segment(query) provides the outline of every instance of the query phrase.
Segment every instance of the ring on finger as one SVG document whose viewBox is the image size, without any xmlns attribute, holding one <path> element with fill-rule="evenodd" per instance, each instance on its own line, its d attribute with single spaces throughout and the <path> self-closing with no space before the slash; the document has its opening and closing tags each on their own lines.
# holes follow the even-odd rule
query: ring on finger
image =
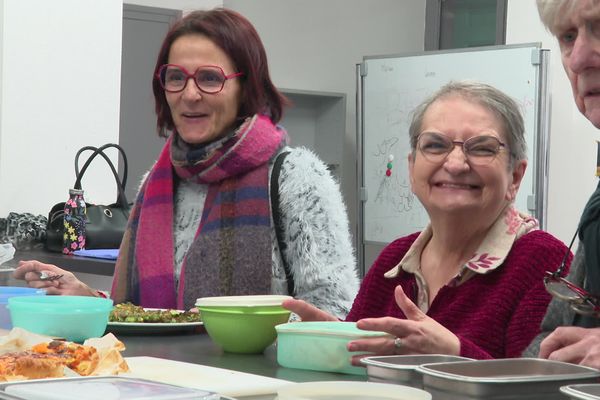
<svg viewBox="0 0 600 400">
<path fill-rule="evenodd" d="M 402 344 L 402 339 L 398 337 L 397 336 L 394 340 L 394 346 L 397 350 L 398 349 L 402 348 L 403 342 Z"/>
</svg>

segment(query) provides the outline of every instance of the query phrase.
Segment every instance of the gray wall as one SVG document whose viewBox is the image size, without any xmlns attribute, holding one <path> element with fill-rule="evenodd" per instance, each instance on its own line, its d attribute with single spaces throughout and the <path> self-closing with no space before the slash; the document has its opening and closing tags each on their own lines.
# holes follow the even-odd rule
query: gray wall
<svg viewBox="0 0 600 400">
<path fill-rule="evenodd" d="M 357 222 L 356 131 L 356 64 L 361 62 L 364 56 L 422 51 L 425 19 L 425 2 L 421 0 L 305 0 L 301 1 L 287 0 L 224 0 L 223 5 L 241 13 L 253 23 L 262 38 L 268 54 L 271 74 L 277 86 L 292 89 L 346 93 L 347 98 L 346 129 L 344 148 L 343 169 L 340 173 L 343 194 L 349 211 L 352 233 L 356 236 Z"/>
<path fill-rule="evenodd" d="M 164 138 L 159 137 L 156 132 L 156 115 L 154 109 L 154 100 L 151 84 L 156 58 L 163 40 L 169 28 L 169 24 L 181 15 L 181 11 L 135 5 L 123 4 L 123 37 L 122 48 L 120 128 L 119 143 L 126 152 L 128 160 L 128 181 L 126 187 L 126 194 L 130 202 L 134 200 L 142 177 L 150 168 L 157 158 L 165 142 Z M 121 161 L 118 168 L 122 175 L 123 166 Z"/>
</svg>

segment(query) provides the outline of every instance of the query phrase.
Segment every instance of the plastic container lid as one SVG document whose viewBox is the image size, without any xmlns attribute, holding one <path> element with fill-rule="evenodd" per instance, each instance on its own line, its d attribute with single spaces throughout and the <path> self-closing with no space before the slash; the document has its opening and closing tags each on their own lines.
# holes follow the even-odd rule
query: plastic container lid
<svg viewBox="0 0 600 400">
<path fill-rule="evenodd" d="M 291 296 L 279 295 L 247 295 L 245 296 L 228 296 L 208 297 L 198 298 L 195 305 L 198 307 L 211 307 L 230 306 L 243 307 L 266 306 L 280 306 L 283 301 L 292 298 Z"/>
<path fill-rule="evenodd" d="M 7 384 L 4 389 L 6 393 L 30 400 L 78 400 L 82 399 L 91 400 L 180 400 L 186 399 L 203 400 L 220 400 L 221 396 L 213 392 L 183 387 L 139 379 L 119 377 L 93 377 L 91 378 L 78 378 L 47 381 L 36 381 L 21 383 Z"/>
<path fill-rule="evenodd" d="M 87 296 L 14 296 L 8 299 L 8 308 L 13 311 L 22 312 L 49 313 L 65 313 L 69 314 L 111 311 L 114 302 L 110 299 Z"/>
<path fill-rule="evenodd" d="M 347 338 L 355 338 L 381 336 L 388 336 L 389 334 L 385 332 L 358 329 L 355 322 L 329 321 L 314 321 L 312 322 L 293 322 L 275 326 L 278 333 L 295 333 L 315 335 L 328 335 Z"/>
<path fill-rule="evenodd" d="M 431 394 L 420 389 L 400 385 L 366 382 L 340 381 L 330 381 L 326 382 L 309 382 L 294 384 L 282 387 L 278 389 L 278 399 L 281 400 L 390 400 L 431 400 Z"/>
</svg>

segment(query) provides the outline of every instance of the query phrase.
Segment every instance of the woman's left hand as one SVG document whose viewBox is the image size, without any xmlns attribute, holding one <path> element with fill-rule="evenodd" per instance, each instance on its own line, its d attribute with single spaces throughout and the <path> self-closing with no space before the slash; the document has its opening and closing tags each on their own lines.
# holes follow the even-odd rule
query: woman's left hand
<svg viewBox="0 0 600 400">
<path fill-rule="evenodd" d="M 361 366 L 360 359 L 367 356 L 378 355 L 423 354 L 437 354 L 460 355 L 460 341 L 456 335 L 420 310 L 404 293 L 400 285 L 395 288 L 395 301 L 408 319 L 400 319 L 391 317 L 367 318 L 357 321 L 357 327 L 364 330 L 382 331 L 390 334 L 391 336 L 355 340 L 348 343 L 348 351 L 357 351 L 371 353 L 352 356 L 352 365 Z"/>
</svg>

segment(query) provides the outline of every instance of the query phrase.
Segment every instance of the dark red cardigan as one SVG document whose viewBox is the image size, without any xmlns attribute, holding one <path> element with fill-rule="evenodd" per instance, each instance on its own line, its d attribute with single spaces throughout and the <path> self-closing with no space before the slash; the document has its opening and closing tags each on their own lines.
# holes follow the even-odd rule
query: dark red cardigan
<svg viewBox="0 0 600 400">
<path fill-rule="evenodd" d="M 551 297 L 544 288 L 543 277 L 546 270 L 554 271 L 559 265 L 567 249 L 563 243 L 546 232 L 537 230 L 528 233 L 517 240 L 504 262 L 499 268 L 485 275 L 478 274 L 458 287 L 445 286 L 440 289 L 427 314 L 457 335 L 461 344 L 460 356 L 478 359 L 518 357 L 540 330 L 540 325 Z M 403 271 L 395 278 L 387 279 L 383 275 L 400 261 L 419 234 L 414 234 L 395 240 L 383 250 L 368 272 L 346 320 L 356 321 L 362 318 L 390 316 L 405 318 L 395 302 L 393 289 L 400 284 L 407 295 L 416 303 L 417 287 L 414 275 Z"/>
</svg>

